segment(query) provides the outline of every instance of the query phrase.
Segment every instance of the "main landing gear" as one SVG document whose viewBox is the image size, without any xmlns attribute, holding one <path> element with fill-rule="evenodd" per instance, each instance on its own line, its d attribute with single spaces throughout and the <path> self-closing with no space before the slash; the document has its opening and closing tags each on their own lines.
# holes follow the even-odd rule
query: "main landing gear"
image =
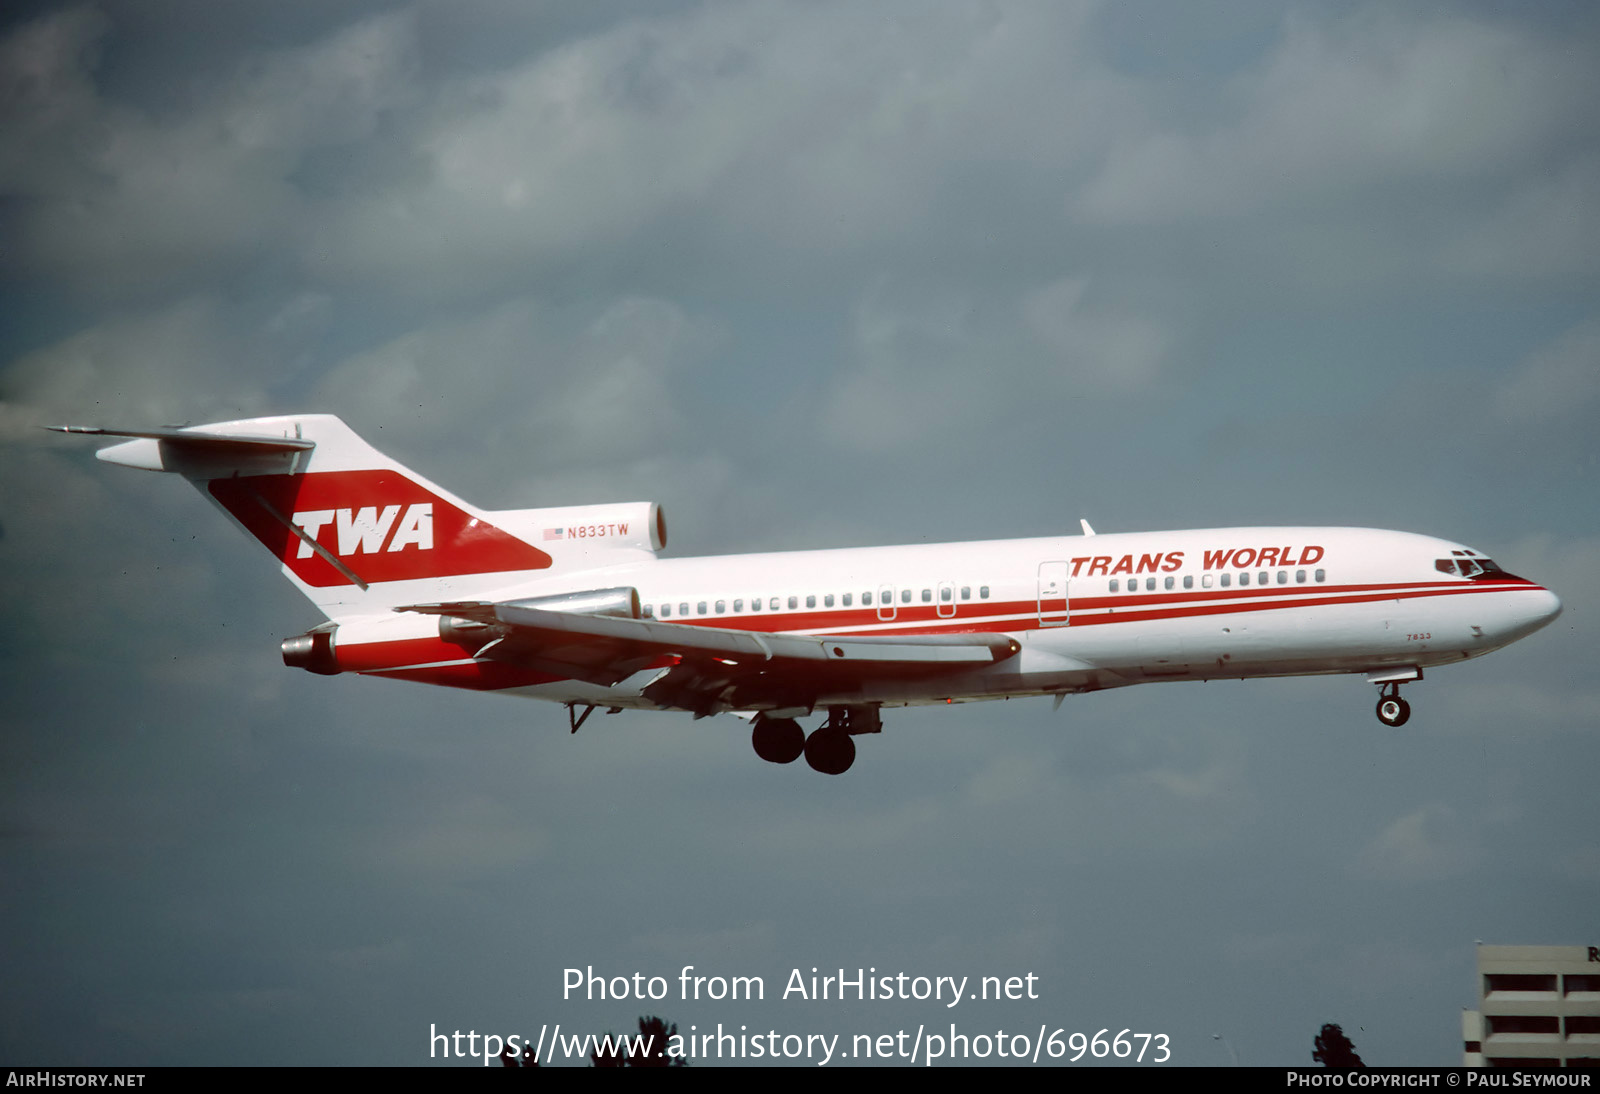
<svg viewBox="0 0 1600 1094">
<path fill-rule="evenodd" d="M 1399 695 L 1399 684 L 1395 682 L 1383 684 L 1376 710 L 1377 718 L 1386 725 L 1392 727 L 1402 726 L 1408 721 L 1411 711 L 1410 704 Z"/>
<path fill-rule="evenodd" d="M 795 719 L 757 716 L 752 726 L 752 745 L 758 756 L 772 763 L 791 763 L 802 755 L 814 770 L 831 775 L 842 774 L 853 765 L 856 750 L 852 737 L 860 734 L 881 732 L 881 720 L 877 707 L 830 707 L 828 720 L 808 737 Z"/>
</svg>

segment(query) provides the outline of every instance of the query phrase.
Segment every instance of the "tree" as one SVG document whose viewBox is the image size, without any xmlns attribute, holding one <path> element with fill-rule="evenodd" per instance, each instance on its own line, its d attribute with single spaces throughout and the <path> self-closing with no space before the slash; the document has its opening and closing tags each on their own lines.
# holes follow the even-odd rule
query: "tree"
<svg viewBox="0 0 1600 1094">
<path fill-rule="evenodd" d="M 1355 1050 L 1355 1046 L 1343 1032 L 1339 1024 L 1325 1024 L 1315 1039 L 1313 1059 L 1329 1068 L 1365 1068 L 1366 1066 Z"/>
<path fill-rule="evenodd" d="M 503 1049 L 500 1057 L 503 1067 L 519 1067 L 529 1068 L 541 1066 L 534 1055 L 534 1048 L 530 1045 L 525 1045 L 520 1059 L 513 1053 L 509 1047 Z"/>
<path fill-rule="evenodd" d="M 640 1036 L 649 1038 L 650 1051 L 646 1055 L 629 1058 L 629 1067 L 687 1067 L 687 1061 L 680 1055 L 668 1056 L 667 1049 L 668 1041 L 677 1035 L 676 1023 L 669 1024 L 659 1017 L 639 1017 Z"/>
<path fill-rule="evenodd" d="M 667 1049 L 668 1041 L 677 1035 L 677 1025 L 654 1016 L 641 1016 L 638 1021 L 640 1040 L 634 1044 L 649 1043 L 649 1053 L 631 1055 L 622 1039 L 608 1033 L 603 1040 L 597 1041 L 595 1050 L 589 1055 L 593 1067 L 686 1067 L 688 1061 L 681 1055 L 669 1055 Z M 506 1067 L 540 1067 L 531 1046 L 526 1046 L 520 1059 L 507 1048 L 501 1054 L 502 1065 Z"/>
</svg>

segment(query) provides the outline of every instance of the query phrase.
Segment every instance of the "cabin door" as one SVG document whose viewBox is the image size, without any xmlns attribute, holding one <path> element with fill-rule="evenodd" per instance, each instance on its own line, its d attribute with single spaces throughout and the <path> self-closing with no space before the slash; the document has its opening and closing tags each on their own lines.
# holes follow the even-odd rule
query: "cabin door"
<svg viewBox="0 0 1600 1094">
<path fill-rule="evenodd" d="M 1038 564 L 1038 608 L 1039 622 L 1042 627 L 1063 626 L 1069 623 L 1068 579 L 1069 563 L 1065 561 L 1049 561 Z"/>
</svg>

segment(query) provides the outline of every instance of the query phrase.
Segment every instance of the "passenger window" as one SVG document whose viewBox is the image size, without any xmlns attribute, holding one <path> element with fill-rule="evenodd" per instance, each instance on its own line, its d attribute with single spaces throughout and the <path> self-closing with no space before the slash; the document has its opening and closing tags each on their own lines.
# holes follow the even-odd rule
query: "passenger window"
<svg viewBox="0 0 1600 1094">
<path fill-rule="evenodd" d="M 1220 574 L 1220 586 L 1225 588 L 1230 586 L 1231 580 L 1231 575 L 1227 573 Z"/>
<path fill-rule="evenodd" d="M 1269 573 L 1264 571 L 1258 573 L 1257 578 L 1257 584 L 1264 586 L 1269 584 Z"/>
<path fill-rule="evenodd" d="M 853 602 L 853 594 L 849 593 L 845 593 L 842 597 L 842 606 L 848 608 L 852 606 Z"/>
<path fill-rule="evenodd" d="M 953 594 L 953 590 L 947 586 L 940 587 L 940 598 L 941 602 L 948 602 L 952 601 Z"/>
<path fill-rule="evenodd" d="M 1147 577 L 1145 585 L 1146 591 L 1154 591 L 1156 588 L 1156 577 Z"/>
<path fill-rule="evenodd" d="M 736 613 L 741 612 L 743 608 L 743 598 L 736 598 L 733 602 L 733 611 Z"/>
<path fill-rule="evenodd" d="M 644 604 L 641 609 L 641 613 L 644 618 L 652 618 L 654 613 L 653 605 Z"/>
<path fill-rule="evenodd" d="M 795 596 L 789 596 L 787 603 L 789 610 L 796 610 L 798 606 L 798 598 Z"/>
<path fill-rule="evenodd" d="M 808 595 L 806 598 L 806 606 L 808 609 L 812 609 L 816 607 L 816 599 L 815 595 Z"/>
<path fill-rule="evenodd" d="M 824 597 L 824 607 L 830 608 L 834 606 L 834 594 L 826 594 Z"/>
<path fill-rule="evenodd" d="M 1203 588 L 1212 588 L 1212 575 L 1206 574 L 1202 575 L 1201 582 Z"/>
<path fill-rule="evenodd" d="M 1277 582 L 1279 585 L 1288 583 L 1288 572 L 1281 570 L 1277 572 Z"/>
<path fill-rule="evenodd" d="M 1325 569 L 1317 569 L 1314 574 L 1315 581 L 1319 583 L 1324 582 L 1325 578 Z"/>
<path fill-rule="evenodd" d="M 1239 574 L 1239 584 L 1242 586 L 1248 586 L 1250 583 L 1250 576 L 1248 572 L 1243 572 Z"/>
<path fill-rule="evenodd" d="M 1186 589 L 1192 589 L 1194 586 L 1194 582 L 1193 575 L 1185 575 L 1183 579 L 1183 587 Z"/>
<path fill-rule="evenodd" d="M 1170 590 L 1174 588 L 1175 584 L 1175 577 L 1169 576 L 1164 579 L 1164 588 Z"/>
<path fill-rule="evenodd" d="M 680 602 L 679 607 L 679 612 L 680 616 L 689 616 L 689 604 L 686 602 Z"/>
<path fill-rule="evenodd" d="M 869 591 L 864 591 L 862 595 L 862 605 L 869 607 L 873 604 L 873 594 Z"/>
<path fill-rule="evenodd" d="M 1109 585 L 1109 591 L 1114 593 L 1119 591 L 1119 579 L 1111 578 Z"/>
<path fill-rule="evenodd" d="M 771 597 L 769 605 L 769 610 L 776 611 L 780 609 L 780 598 L 776 597 Z"/>
<path fill-rule="evenodd" d="M 715 612 L 718 614 L 724 614 L 726 610 L 726 602 L 723 600 L 717 600 L 715 603 Z"/>
<path fill-rule="evenodd" d="M 912 592 L 909 588 L 901 590 L 901 602 L 909 604 L 912 599 Z"/>
<path fill-rule="evenodd" d="M 707 602 L 698 602 L 697 607 L 697 615 L 705 615 L 707 611 Z"/>
<path fill-rule="evenodd" d="M 970 586 L 963 586 L 960 592 L 960 596 L 963 601 L 971 599 L 971 591 Z"/>
<path fill-rule="evenodd" d="M 1302 570 L 1297 570 L 1295 579 L 1297 583 L 1305 583 L 1306 579 L 1306 571 Z"/>
<path fill-rule="evenodd" d="M 932 591 L 929 589 L 922 590 L 921 599 L 923 603 L 930 603 L 932 600 Z"/>
<path fill-rule="evenodd" d="M 979 595 L 981 599 L 988 599 L 990 594 L 988 585 L 980 586 Z"/>
</svg>

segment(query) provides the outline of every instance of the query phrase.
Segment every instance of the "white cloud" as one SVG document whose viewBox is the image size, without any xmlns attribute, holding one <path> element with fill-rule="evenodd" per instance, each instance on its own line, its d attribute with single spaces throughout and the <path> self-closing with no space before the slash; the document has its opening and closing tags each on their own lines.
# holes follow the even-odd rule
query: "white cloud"
<svg viewBox="0 0 1600 1094">
<path fill-rule="evenodd" d="M 1022 315 L 1030 330 L 1058 356 L 1063 385 L 1076 386 L 1080 381 L 1099 388 L 1139 389 L 1155 381 L 1160 360 L 1166 352 L 1168 339 L 1156 323 L 1138 315 L 1085 306 L 1084 297 L 1089 285 L 1088 278 L 1074 277 L 1060 280 L 1028 293 L 1022 303 Z"/>
<path fill-rule="evenodd" d="M 1501 415 L 1513 425 L 1523 427 L 1580 418 L 1587 429 L 1592 423 L 1592 407 L 1600 397 L 1600 320 L 1589 319 L 1570 328 L 1553 341 L 1536 350 L 1521 361 L 1508 381 L 1495 393 L 1494 402 Z"/>
<path fill-rule="evenodd" d="M 1438 803 L 1424 806 L 1395 820 L 1361 850 L 1353 863 L 1359 876 L 1381 880 L 1409 882 L 1437 881 L 1460 875 L 1471 869 L 1479 859 L 1478 851 L 1463 832 L 1454 810 Z"/>
<path fill-rule="evenodd" d="M 537 299 L 517 298 L 476 314 L 413 331 L 335 364 L 308 396 L 310 404 L 427 445 L 441 466 L 418 469 L 442 482 L 473 476 L 492 478 L 505 505 L 588 501 L 615 494 L 616 480 L 689 479 L 698 495 L 712 495 L 725 487 L 730 469 L 716 454 L 716 438 L 685 398 L 693 376 L 723 335 L 717 325 L 663 300 L 628 296 L 606 304 L 557 308 Z M 484 468 L 485 452 L 493 452 L 493 468 Z"/>
<path fill-rule="evenodd" d="M 1458 239 L 1442 255 L 1443 267 L 1479 276 L 1523 275 L 1541 277 L 1593 273 L 1600 268 L 1600 158 L 1590 154 L 1549 173 L 1537 172 L 1519 181 L 1491 215 L 1470 221 Z"/>
<path fill-rule="evenodd" d="M 1241 74 L 1227 91 L 1233 118 L 1211 130 L 1170 129 L 1149 122 L 1116 143 L 1102 170 L 1077 199 L 1073 208 L 1087 219 L 1114 223 L 1155 222 L 1197 215 L 1241 215 L 1285 207 L 1318 210 L 1411 179 L 1445 180 L 1511 176 L 1529 155 L 1560 149 L 1574 131 L 1587 125 L 1584 106 L 1598 91 L 1595 61 L 1586 49 L 1503 26 L 1463 18 L 1423 16 L 1379 6 L 1337 22 L 1293 12 L 1287 20 L 1282 40 L 1258 70 Z"/>
<path fill-rule="evenodd" d="M 309 45 L 248 60 L 171 116 L 151 117 L 98 98 L 87 64 L 74 69 L 77 110 L 116 139 L 84 164 L 107 182 L 103 193 L 59 193 L 33 217 L 38 260 L 85 278 L 110 276 L 112 258 L 161 258 L 168 269 L 250 251 L 280 256 L 335 284 L 382 283 L 430 298 L 460 296 L 607 248 L 623 248 L 643 230 L 675 231 L 692 217 L 695 230 L 772 254 L 807 254 L 825 261 L 887 238 L 922 245 L 921 218 L 976 178 L 1024 179 L 1027 165 L 1049 165 L 1045 179 L 1080 173 L 1111 132 L 1129 88 L 1082 49 L 1085 8 L 1058 5 L 934 10 L 922 5 L 791 5 L 755 3 L 701 7 L 618 23 L 548 48 L 531 32 L 526 55 L 491 70 L 458 75 L 419 68 L 415 28 L 405 13 L 374 17 Z"/>
<path fill-rule="evenodd" d="M 213 298 L 194 297 L 156 311 L 106 321 L 18 359 L 7 368 L 8 389 L 13 395 L 5 417 L 27 429 L 48 422 L 137 427 L 223 419 L 267 412 L 266 382 L 283 377 L 275 351 L 284 345 L 242 324 L 239 317 Z"/>
<path fill-rule="evenodd" d="M 836 442 L 856 449 L 877 450 L 949 441 L 952 437 L 985 432 L 1003 417 L 1011 423 L 1044 410 L 1060 418 L 1085 398 L 1105 398 L 1145 389 L 1155 380 L 1170 340 L 1158 321 L 1093 292 L 1087 277 L 1066 277 L 1032 289 L 996 308 L 965 291 L 904 286 L 882 279 L 862 294 L 856 305 L 853 335 L 854 367 L 840 378 L 824 412 L 828 431 Z"/>
<path fill-rule="evenodd" d="M 402 14 L 377 16 L 305 47 L 262 55 L 238 68 L 222 85 L 201 88 L 186 109 L 157 117 L 103 97 L 94 81 L 99 42 L 111 28 L 109 21 L 82 8 L 51 16 L 16 33 L 0 46 L 7 57 L 27 57 L 22 76 L 8 81 L 5 102 L 6 134 L 0 141 L 0 186 L 25 199 L 20 230 L 34 272 L 44 272 L 95 293 L 146 295 L 170 283 L 198 287 L 219 263 L 279 254 L 307 227 L 307 211 L 293 176 L 313 149 L 369 137 L 381 115 L 405 97 L 413 47 L 409 20 Z"/>
</svg>

